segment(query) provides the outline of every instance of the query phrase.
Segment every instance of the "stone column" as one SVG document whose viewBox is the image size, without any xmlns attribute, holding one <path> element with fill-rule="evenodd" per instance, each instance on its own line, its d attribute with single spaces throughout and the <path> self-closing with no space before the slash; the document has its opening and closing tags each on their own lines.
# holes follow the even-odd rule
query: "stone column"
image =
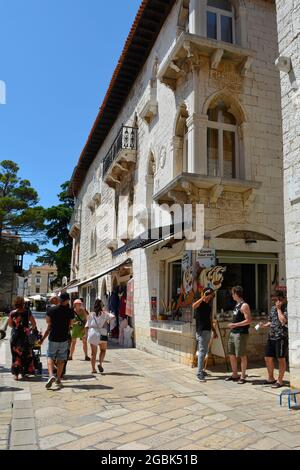
<svg viewBox="0 0 300 470">
<path fill-rule="evenodd" d="M 187 120 L 188 134 L 188 172 L 192 173 L 203 174 L 207 174 L 207 129 L 208 117 L 205 115 L 199 115 L 195 113 Z"/>
<path fill-rule="evenodd" d="M 239 179 L 253 180 L 252 170 L 251 153 L 250 140 L 251 138 L 249 125 L 246 121 L 239 126 L 238 133 L 239 147 L 238 152 L 239 150 L 239 159 L 240 163 L 239 168 Z"/>
<path fill-rule="evenodd" d="M 240 6 L 237 12 L 236 13 L 236 23 L 235 21 L 236 29 L 235 27 L 236 33 L 236 43 L 242 47 L 247 48 L 248 48 L 248 42 L 247 21 L 247 11 L 245 7 Z"/>
<path fill-rule="evenodd" d="M 190 0 L 190 4 L 189 27 L 189 31 L 191 34 L 195 34 L 199 35 L 204 36 L 204 32 L 203 28 L 204 23 L 203 18 L 203 8 L 206 8 L 207 2 L 207 0 Z M 206 20 L 205 22 L 205 37 L 206 35 Z M 206 15 L 205 13 L 205 17 L 206 19 Z"/>
<path fill-rule="evenodd" d="M 183 172 L 183 150 L 184 140 L 183 138 L 178 136 L 174 136 L 173 138 L 172 147 L 173 160 L 172 171 L 172 177 L 174 178 Z"/>
<path fill-rule="evenodd" d="M 208 175 L 207 149 L 207 136 L 208 120 L 208 116 L 206 115 L 201 115 L 198 117 L 199 135 L 199 144 L 197 162 L 196 169 L 197 167 L 197 173 L 204 175 Z"/>
</svg>

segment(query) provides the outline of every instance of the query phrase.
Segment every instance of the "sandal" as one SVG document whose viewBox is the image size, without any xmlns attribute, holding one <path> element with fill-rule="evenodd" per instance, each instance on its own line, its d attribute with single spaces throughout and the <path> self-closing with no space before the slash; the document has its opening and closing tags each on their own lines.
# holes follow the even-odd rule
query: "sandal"
<svg viewBox="0 0 300 470">
<path fill-rule="evenodd" d="M 278 383 L 280 382 L 275 382 L 275 384 L 273 384 L 271 388 L 276 389 L 283 387 L 285 385 Z"/>
<path fill-rule="evenodd" d="M 277 381 L 276 380 L 270 381 L 266 380 L 264 383 L 264 385 L 273 385 L 277 383 Z"/>
<path fill-rule="evenodd" d="M 242 378 L 240 378 L 237 383 L 240 384 L 245 384 L 246 383 L 246 379 Z"/>
<path fill-rule="evenodd" d="M 238 377 L 229 376 L 231 377 L 228 377 L 224 380 L 227 381 L 232 381 L 236 382 L 236 381 L 240 380 L 240 379 L 239 375 Z"/>
</svg>

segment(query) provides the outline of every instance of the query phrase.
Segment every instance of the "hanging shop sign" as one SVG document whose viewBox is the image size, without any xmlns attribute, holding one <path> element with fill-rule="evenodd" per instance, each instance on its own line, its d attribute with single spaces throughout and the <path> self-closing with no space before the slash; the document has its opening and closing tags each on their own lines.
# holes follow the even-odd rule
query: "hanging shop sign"
<svg viewBox="0 0 300 470">
<path fill-rule="evenodd" d="M 214 249 L 201 249 L 203 250 L 198 250 L 196 254 L 196 263 L 198 263 L 199 267 L 202 268 L 210 268 L 216 265 L 216 250 Z"/>
</svg>

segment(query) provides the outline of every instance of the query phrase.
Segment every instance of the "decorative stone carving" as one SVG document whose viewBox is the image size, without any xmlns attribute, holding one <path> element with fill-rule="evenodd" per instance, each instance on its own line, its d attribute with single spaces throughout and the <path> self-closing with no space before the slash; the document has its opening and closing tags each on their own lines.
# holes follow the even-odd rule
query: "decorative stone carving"
<svg viewBox="0 0 300 470">
<path fill-rule="evenodd" d="M 210 78 L 215 81 L 217 86 L 221 88 L 225 88 L 231 89 L 235 91 L 240 91 L 242 84 L 242 79 L 241 75 L 237 71 L 235 65 L 226 61 L 224 61 L 218 64 L 217 68 L 211 68 L 210 73 Z"/>
<path fill-rule="evenodd" d="M 163 146 L 161 149 L 160 154 L 159 165 L 160 163 L 160 167 L 162 170 L 165 166 L 167 154 L 166 148 Z"/>
</svg>

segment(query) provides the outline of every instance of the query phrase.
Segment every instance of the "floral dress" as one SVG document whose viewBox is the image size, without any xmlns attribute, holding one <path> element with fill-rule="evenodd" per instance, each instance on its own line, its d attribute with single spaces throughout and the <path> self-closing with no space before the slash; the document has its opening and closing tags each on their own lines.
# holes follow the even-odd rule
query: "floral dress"
<svg viewBox="0 0 300 470">
<path fill-rule="evenodd" d="M 32 348 L 29 343 L 28 338 L 30 331 L 30 320 L 31 312 L 28 310 L 15 310 L 10 313 L 10 317 L 13 322 L 13 326 L 11 336 L 11 342 L 12 364 L 11 371 L 13 375 L 23 374 L 34 374 L 35 371 L 33 359 Z"/>
</svg>

